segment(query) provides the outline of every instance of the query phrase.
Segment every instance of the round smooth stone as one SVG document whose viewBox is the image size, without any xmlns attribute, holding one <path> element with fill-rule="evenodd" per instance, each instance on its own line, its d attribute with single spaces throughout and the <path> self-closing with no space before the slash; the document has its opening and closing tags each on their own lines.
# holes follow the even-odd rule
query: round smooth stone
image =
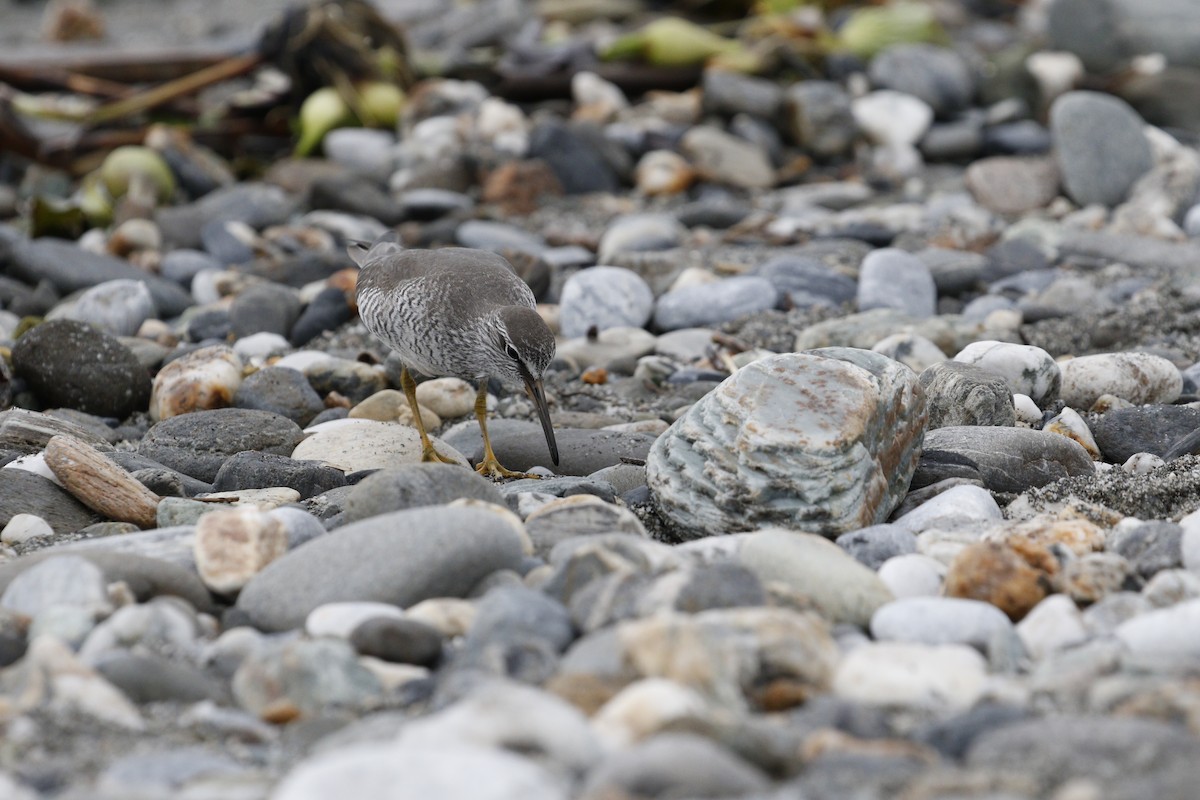
<svg viewBox="0 0 1200 800">
<path fill-rule="evenodd" d="M 919 98 L 897 91 L 881 89 L 856 99 L 852 103 L 853 116 L 861 129 L 875 143 L 883 145 L 915 145 L 929 128 L 933 121 L 934 113 L 929 104 Z"/>
<path fill-rule="evenodd" d="M 1035 403 L 1044 404 L 1058 396 L 1062 380 L 1060 366 L 1048 352 L 1036 346 L 994 341 L 979 341 L 968 345 L 953 357 L 955 361 L 975 365 L 1005 379 L 1012 393 L 1028 395 Z"/>
<path fill-rule="evenodd" d="M 861 264 L 856 299 L 860 312 L 878 308 L 888 308 L 898 310 L 918 318 L 930 317 L 936 314 L 937 289 L 930 271 L 924 262 L 911 254 L 895 248 L 882 248 L 869 253 Z"/>
<path fill-rule="evenodd" d="M 1050 125 L 1057 159 L 1067 193 L 1079 205 L 1099 204 L 1112 207 L 1124 200 L 1133 184 L 1154 165 L 1150 143 L 1144 133 L 1145 122 L 1126 102 L 1110 94 L 1088 91 L 1071 91 L 1059 97 L 1050 108 Z"/>
<path fill-rule="evenodd" d="M 1062 399 L 1071 407 L 1089 410 L 1099 397 L 1106 394 L 1113 395 L 1136 405 L 1173 403 L 1182 394 L 1183 380 L 1180 371 L 1167 359 L 1147 353 L 1135 352 L 1119 352 L 1078 357 L 1062 362 Z"/>
<path fill-rule="evenodd" d="M 293 459 L 319 461 L 348 473 L 392 467 L 407 463 L 421 463 L 422 449 L 419 435 L 415 428 L 400 424 L 361 419 L 344 419 L 330 422 L 308 429 L 309 435 L 290 452 Z M 439 452 L 465 467 L 469 467 L 467 460 L 461 453 L 435 437 L 430 437 Z"/>
<path fill-rule="evenodd" d="M 561 331 L 563 335 L 572 338 L 585 336 L 592 328 L 598 331 L 620 327 L 642 328 L 649 320 L 653 312 L 654 298 L 649 286 L 636 272 L 618 267 L 596 266 L 576 273 L 568 279 L 562 289 L 559 305 Z"/>
<path fill-rule="evenodd" d="M 981 697 L 987 685 L 987 663 L 981 654 L 973 648 L 958 644 L 932 645 L 904 642 L 865 642 L 852 649 L 843 657 L 834 674 L 833 694 L 855 703 L 930 709 L 968 709 Z"/>
<path fill-rule="evenodd" d="M 871 618 L 870 633 L 876 640 L 915 642 L 932 645 L 949 644 L 965 644 L 985 652 L 992 638 L 1013 630 L 1013 624 L 1004 613 L 989 603 L 976 600 L 941 597 L 913 597 L 894 601 L 879 608 Z"/>
<path fill-rule="evenodd" d="M 666 331 L 684 328 L 711 327 L 746 315 L 771 309 L 777 304 L 778 292 L 767 279 L 751 276 L 737 276 L 716 282 L 689 286 L 673 290 L 657 299 L 653 320 L 655 328 Z"/>
<path fill-rule="evenodd" d="M 880 566 L 877 573 L 880 579 L 896 598 L 935 596 L 940 594 L 943 579 L 946 569 L 945 565 L 936 559 L 924 554 L 907 554 L 893 557 Z"/>
</svg>

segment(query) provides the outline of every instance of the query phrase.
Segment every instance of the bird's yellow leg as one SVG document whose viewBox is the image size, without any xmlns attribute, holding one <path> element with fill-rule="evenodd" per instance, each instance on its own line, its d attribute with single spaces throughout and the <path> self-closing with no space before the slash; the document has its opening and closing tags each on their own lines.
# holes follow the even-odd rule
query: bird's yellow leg
<svg viewBox="0 0 1200 800">
<path fill-rule="evenodd" d="M 537 478 L 541 476 L 509 470 L 499 463 L 493 451 L 488 433 L 486 420 L 487 412 L 487 382 L 485 378 L 479 385 L 474 409 L 481 431 L 484 447 L 484 457 L 475 468 L 476 472 L 483 476 L 495 479 L 504 478 Z"/>
<path fill-rule="evenodd" d="M 460 463 L 437 452 L 427 434 L 424 427 L 416 397 L 416 384 L 405 366 L 401 371 L 401 385 L 411 410 L 415 426 L 420 436 L 422 447 L 422 461 L 455 464 Z"/>
</svg>

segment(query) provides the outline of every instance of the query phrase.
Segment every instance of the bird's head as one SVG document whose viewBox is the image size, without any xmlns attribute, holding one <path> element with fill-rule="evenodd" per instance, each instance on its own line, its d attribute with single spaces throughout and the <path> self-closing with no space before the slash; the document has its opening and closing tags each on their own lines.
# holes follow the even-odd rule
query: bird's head
<svg viewBox="0 0 1200 800">
<path fill-rule="evenodd" d="M 506 381 L 523 386 L 536 406 L 554 465 L 560 462 L 541 377 L 554 356 L 556 347 L 553 333 L 534 309 L 517 306 L 507 306 L 497 312 L 496 338 L 494 342 L 495 374 Z"/>
</svg>

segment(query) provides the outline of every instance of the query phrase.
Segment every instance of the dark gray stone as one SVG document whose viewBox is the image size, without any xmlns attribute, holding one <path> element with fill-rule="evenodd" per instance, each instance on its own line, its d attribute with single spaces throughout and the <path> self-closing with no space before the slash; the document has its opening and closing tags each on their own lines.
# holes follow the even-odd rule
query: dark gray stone
<svg viewBox="0 0 1200 800">
<path fill-rule="evenodd" d="M 1056 0 L 1048 9 L 1047 32 L 1054 49 L 1070 51 L 1080 57 L 1090 72 L 1107 73 L 1122 67 L 1127 59 L 1147 53 L 1161 53 L 1171 66 L 1200 67 L 1200 54 L 1196 53 L 1195 43 L 1200 36 L 1200 16 L 1192 0 Z"/>
<path fill-rule="evenodd" d="M 325 409 L 323 400 L 301 372 L 289 368 L 268 366 L 246 377 L 235 392 L 233 404 L 239 408 L 267 411 L 284 416 L 302 427 L 308 425 L 314 417 Z"/>
<path fill-rule="evenodd" d="M 1015 426 L 1015 413 L 1011 391 L 1005 379 L 974 364 L 947 360 L 926 368 L 920 375 L 920 382 L 925 391 L 929 414 L 928 429 L 952 426 Z"/>
<path fill-rule="evenodd" d="M 320 292 L 304 309 L 292 327 L 289 342 L 295 347 L 301 347 L 324 332 L 335 330 L 354 317 L 354 312 L 347 300 L 345 292 L 337 287 L 328 287 Z"/>
<path fill-rule="evenodd" d="M 988 262 L 987 258 L 981 254 L 968 251 L 934 247 L 922 250 L 914 254 L 929 268 L 939 295 L 958 296 L 969 290 L 977 288 L 982 282 Z"/>
<path fill-rule="evenodd" d="M 1200 427 L 1200 409 L 1174 405 L 1147 405 L 1112 410 L 1088 422 L 1095 441 L 1106 461 L 1120 464 L 1136 453 L 1147 452 L 1165 458 L 1175 445 Z"/>
<path fill-rule="evenodd" d="M 614 193 L 620 189 L 621 181 L 616 171 L 590 140 L 569 126 L 557 121 L 547 121 L 535 126 L 530 137 L 530 157 L 541 159 L 547 163 L 558 179 L 567 195 L 597 192 Z"/>
<path fill-rule="evenodd" d="M 850 96 L 840 84 L 832 81 L 806 80 L 792 83 L 785 92 L 786 127 L 795 142 L 816 156 L 822 158 L 831 158 L 846 154 L 858 137 L 858 126 L 853 115 Z"/>
<path fill-rule="evenodd" d="M 378 658 L 390 662 L 435 667 L 442 656 L 442 637 L 439 631 L 431 626 L 411 619 L 388 617 L 378 617 L 366 620 L 355 627 L 349 638 L 351 644 L 359 654 Z"/>
<path fill-rule="evenodd" d="M 150 290 L 155 306 L 164 319 L 177 316 L 194 303 L 189 292 L 174 282 L 150 274 L 127 261 L 110 256 L 83 250 L 73 242 L 46 237 L 34 240 L 16 239 L 0 245 L 0 249 L 9 249 L 8 275 L 36 286 L 45 280 L 64 295 L 112 280 L 127 279 L 143 282 Z"/>
<path fill-rule="evenodd" d="M 212 482 L 227 459 L 237 453 L 250 450 L 289 456 L 305 435 L 292 420 L 266 411 L 228 408 L 195 412 L 165 419 L 154 425 L 139 444 L 138 452 L 192 477 Z"/>
<path fill-rule="evenodd" d="M 768 604 L 767 593 L 760 580 L 754 572 L 740 564 L 730 561 L 719 561 L 711 564 L 701 565 L 686 571 L 686 579 L 674 597 L 673 608 L 684 613 L 692 614 L 711 609 L 741 607 L 756 607 Z"/>
<path fill-rule="evenodd" d="M 975 92 L 974 76 L 965 60 L 952 49 L 922 43 L 906 43 L 888 46 L 872 60 L 867 74 L 876 88 L 890 89 L 914 96 L 926 102 L 939 117 L 945 117 L 969 107 Z"/>
<path fill-rule="evenodd" d="M 952 426 L 928 431 L 924 441 L 924 451 L 912 480 L 912 487 L 919 488 L 949 478 L 957 477 L 977 480 L 987 489 L 1000 492 L 1020 492 L 1033 487 L 1039 487 L 1064 477 L 1095 474 L 1093 462 L 1082 446 L 1067 437 L 1049 432 L 1018 428 L 996 427 Z"/>
<path fill-rule="evenodd" d="M 110 457 L 130 473 L 142 472 L 146 473 L 164 471 L 169 474 L 157 477 L 153 480 L 164 481 L 171 486 L 177 483 L 183 491 L 182 496 L 192 497 L 201 494 L 213 491 L 211 482 L 202 481 L 166 466 L 152 459 L 133 451 L 117 450 L 110 454 Z"/>
<path fill-rule="evenodd" d="M 37 515 L 45 520 L 57 534 L 70 533 L 81 529 L 98 520 L 98 516 L 51 480 L 34 473 L 18 469 L 0 469 L 0 529 L 17 514 L 24 513 Z"/>
<path fill-rule="evenodd" d="M 114 337 L 85 323 L 68 320 L 55 320 L 40 325 L 25 333 L 13 347 L 12 357 L 15 374 L 26 381 L 40 401 L 47 407 L 60 407 L 76 409 L 100 416 L 124 419 L 134 412 L 148 408 L 151 385 L 150 375 L 130 350 Z"/>
<path fill-rule="evenodd" d="M 236 490 L 278 487 L 289 487 L 299 492 L 302 500 L 347 484 L 343 471 L 320 462 L 293 459 L 288 456 L 254 451 L 244 451 L 236 454 L 225 461 L 214 478 L 213 490 L 219 492 Z"/>
<path fill-rule="evenodd" d="M 296 200 L 279 187 L 265 183 L 243 182 L 220 188 L 189 204 L 163 207 L 156 210 L 154 220 L 160 229 L 168 250 L 176 247 L 197 248 L 201 244 L 200 234 L 205 225 L 214 221 L 240 221 L 257 230 L 284 222 L 297 206 Z"/>
<path fill-rule="evenodd" d="M 232 334 L 238 339 L 255 333 L 268 332 L 287 337 L 301 313 L 301 303 L 296 291 L 274 283 L 266 283 L 251 287 L 239 294 L 233 301 L 229 310 Z"/>
</svg>

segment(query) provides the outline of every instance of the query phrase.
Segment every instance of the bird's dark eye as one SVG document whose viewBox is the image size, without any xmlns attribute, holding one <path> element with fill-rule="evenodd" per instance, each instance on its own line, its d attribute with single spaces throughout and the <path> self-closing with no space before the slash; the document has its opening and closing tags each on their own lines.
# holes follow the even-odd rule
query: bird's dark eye
<svg viewBox="0 0 1200 800">
<path fill-rule="evenodd" d="M 518 352 L 512 345 L 506 344 L 505 347 L 505 351 L 509 357 L 515 360 L 519 361 L 520 357 Z"/>
</svg>

